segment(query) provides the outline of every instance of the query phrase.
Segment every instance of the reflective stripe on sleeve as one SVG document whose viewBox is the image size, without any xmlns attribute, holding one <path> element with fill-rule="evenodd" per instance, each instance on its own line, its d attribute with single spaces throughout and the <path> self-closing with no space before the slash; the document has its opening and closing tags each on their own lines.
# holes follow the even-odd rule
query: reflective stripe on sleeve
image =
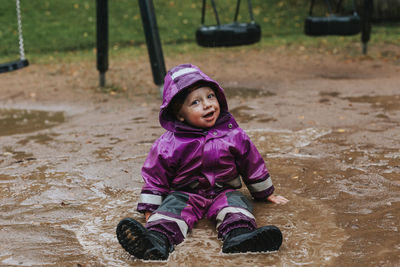
<svg viewBox="0 0 400 267">
<path fill-rule="evenodd" d="M 156 213 L 152 215 L 151 215 L 147 223 L 163 219 L 176 222 L 184 238 L 186 238 L 186 237 L 188 230 L 188 226 L 184 220 L 179 219 L 164 215 L 162 214 Z"/>
<path fill-rule="evenodd" d="M 225 217 L 228 213 L 240 213 L 244 215 L 253 219 L 255 219 L 255 218 L 252 213 L 245 209 L 236 207 L 228 207 L 224 208 L 218 213 L 216 217 L 217 223 L 217 229 L 223 221 L 224 221 Z"/>
<path fill-rule="evenodd" d="M 238 177 L 228 182 L 225 183 L 235 188 L 240 188 L 241 186 L 241 181 L 239 175 Z"/>
<path fill-rule="evenodd" d="M 140 196 L 140 203 L 149 204 L 157 205 L 161 205 L 162 200 L 162 196 L 159 195 L 147 194 L 142 193 Z"/>
<path fill-rule="evenodd" d="M 239 176 L 235 178 L 234 179 L 227 182 L 216 182 L 216 186 L 221 187 L 221 188 L 225 186 L 223 185 L 228 185 L 234 188 L 240 188 L 242 185 L 240 177 Z"/>
<path fill-rule="evenodd" d="M 269 178 L 266 180 L 258 183 L 252 184 L 247 185 L 248 188 L 251 193 L 261 192 L 267 190 L 269 188 L 273 185 L 272 182 L 271 178 Z"/>
</svg>

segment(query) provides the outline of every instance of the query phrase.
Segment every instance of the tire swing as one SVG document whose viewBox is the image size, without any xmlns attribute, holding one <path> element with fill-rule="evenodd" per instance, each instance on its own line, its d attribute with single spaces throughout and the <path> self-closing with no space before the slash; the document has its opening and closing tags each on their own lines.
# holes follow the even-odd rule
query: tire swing
<svg viewBox="0 0 400 267">
<path fill-rule="evenodd" d="M 353 9 L 352 14 L 342 16 L 335 14 L 339 12 L 341 6 L 342 0 L 337 1 L 336 9 L 336 13 L 334 13 L 331 5 L 329 0 L 325 0 L 328 9 L 329 15 L 326 17 L 317 17 L 312 15 L 315 0 L 311 0 L 309 14 L 305 21 L 305 34 L 311 36 L 336 35 L 342 36 L 346 36 L 355 35 L 361 32 L 361 21 L 360 17 L 356 11 L 354 0 L 353 1 Z"/>
<path fill-rule="evenodd" d="M 25 67 L 29 65 L 29 63 L 27 59 L 25 59 L 24 48 L 22 32 L 21 11 L 20 13 L 20 1 L 16 0 L 16 7 L 18 23 L 19 50 L 20 58 L 19 60 L 9 62 L 0 64 L 0 73 L 8 72 L 20 69 Z"/>
<path fill-rule="evenodd" d="M 261 27 L 254 20 L 252 9 L 251 0 L 248 0 L 248 6 L 250 18 L 250 22 L 244 23 L 237 22 L 240 5 L 240 0 L 237 1 L 236 9 L 233 22 L 228 24 L 220 24 L 218 14 L 214 0 L 211 1 L 215 16 L 217 25 L 207 26 L 204 25 L 205 19 L 205 14 L 206 0 L 203 0 L 202 9 L 201 25 L 196 32 L 196 41 L 199 46 L 208 47 L 223 47 L 247 45 L 255 43 L 259 41 L 261 37 Z"/>
</svg>

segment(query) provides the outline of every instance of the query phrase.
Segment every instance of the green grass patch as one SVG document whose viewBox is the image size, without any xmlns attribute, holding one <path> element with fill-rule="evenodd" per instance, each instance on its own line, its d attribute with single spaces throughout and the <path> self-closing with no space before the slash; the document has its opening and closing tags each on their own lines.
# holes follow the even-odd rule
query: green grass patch
<svg viewBox="0 0 400 267">
<path fill-rule="evenodd" d="M 52 62 L 58 60 L 65 60 L 69 61 L 91 59 L 95 58 L 96 36 L 96 0 L 21 0 L 21 8 L 25 49 L 26 57 L 32 62 Z M 252 0 L 255 19 L 262 26 L 262 42 L 258 45 L 267 46 L 277 46 L 286 45 L 309 46 L 318 48 L 324 45 L 343 48 L 360 40 L 360 36 L 348 37 L 335 37 L 313 38 L 305 36 L 303 32 L 304 20 L 308 12 L 309 0 Z M 201 8 L 201 1 L 195 0 L 153 0 L 155 7 L 161 40 L 166 53 L 179 53 L 193 51 L 199 51 L 205 48 L 200 48 L 195 45 L 195 31 L 200 26 Z M 137 1 L 127 0 L 109 1 L 109 45 L 110 57 L 125 55 L 134 56 L 146 53 L 145 40 L 139 8 Z M 15 1 L 11 0 L 3 0 L 0 9 L 0 62 L 17 59 L 19 55 L 18 44 L 18 34 Z M 399 24 L 373 25 L 371 44 L 383 43 L 398 44 L 400 40 L 400 29 Z M 236 0 L 218 0 L 217 4 L 222 24 L 232 22 Z M 247 1 L 242 1 L 239 21 L 249 21 Z M 206 24 L 216 24 L 209 0 L 206 15 Z"/>
</svg>

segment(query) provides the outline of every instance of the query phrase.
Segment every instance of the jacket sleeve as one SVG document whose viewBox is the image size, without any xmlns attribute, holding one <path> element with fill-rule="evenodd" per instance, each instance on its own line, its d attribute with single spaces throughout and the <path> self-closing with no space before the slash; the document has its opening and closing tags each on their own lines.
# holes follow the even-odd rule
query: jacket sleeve
<svg viewBox="0 0 400 267">
<path fill-rule="evenodd" d="M 239 156 L 237 160 L 236 160 L 239 172 L 243 180 L 254 199 L 259 200 L 267 200 L 267 197 L 271 195 L 274 191 L 274 187 L 268 170 L 262 157 L 255 146 L 246 133 L 243 130 L 240 135 Z"/>
<path fill-rule="evenodd" d="M 142 188 L 139 202 L 137 206 L 137 210 L 143 213 L 146 211 L 153 211 L 158 208 L 165 196 L 169 193 L 170 189 L 169 181 L 168 177 L 171 177 L 171 171 L 169 159 L 169 154 L 168 146 L 165 145 L 165 141 L 161 136 L 153 145 L 146 159 L 142 168 L 142 177 L 144 181 L 144 184 Z"/>
</svg>

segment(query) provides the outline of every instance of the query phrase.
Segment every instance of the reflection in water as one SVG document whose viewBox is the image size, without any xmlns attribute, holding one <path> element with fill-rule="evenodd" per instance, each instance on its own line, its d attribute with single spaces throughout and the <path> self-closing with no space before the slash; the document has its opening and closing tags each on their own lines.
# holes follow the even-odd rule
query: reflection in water
<svg viewBox="0 0 400 267">
<path fill-rule="evenodd" d="M 47 134 L 40 134 L 29 136 L 26 138 L 22 140 L 18 141 L 18 144 L 25 145 L 31 141 L 42 144 L 45 144 L 54 140 L 54 137 L 59 136 L 59 134 L 51 133 Z"/>
<path fill-rule="evenodd" d="M 232 97 L 239 98 L 251 98 L 264 97 L 268 97 L 276 95 L 275 93 L 255 88 L 248 88 L 232 87 L 228 87 L 230 88 L 225 88 L 225 95 L 229 98 L 234 98 Z"/>
<path fill-rule="evenodd" d="M 312 157 L 312 154 L 301 154 L 299 151 L 300 148 L 308 146 L 312 142 L 325 135 L 329 134 L 332 130 L 326 129 L 307 128 L 307 129 L 302 130 L 294 132 L 291 131 L 267 129 L 251 129 L 246 131 L 256 145 L 260 152 L 268 155 L 268 157 L 272 157 L 276 156 L 280 157 L 287 156 L 308 157 Z"/>
<path fill-rule="evenodd" d="M 27 110 L 5 109 L 0 109 L 0 136 L 3 136 L 15 134 L 27 133 L 49 128 L 64 122 L 65 118 L 63 112 L 53 112 L 37 110 Z"/>
<path fill-rule="evenodd" d="M 230 112 L 235 118 L 238 122 L 249 122 L 256 119 L 258 123 L 259 122 L 265 123 L 271 121 L 276 121 L 276 119 L 267 115 L 263 114 L 259 114 L 253 113 L 250 111 L 254 109 L 245 105 L 243 105 L 230 109 Z"/>
<path fill-rule="evenodd" d="M 351 102 L 362 103 L 369 103 L 373 105 L 373 107 L 383 109 L 387 111 L 398 110 L 400 110 L 400 106 L 399 103 L 400 99 L 400 95 L 396 95 L 396 96 L 391 95 L 389 96 L 368 96 L 352 97 L 344 98 Z"/>
<path fill-rule="evenodd" d="M 281 228 L 285 241 L 278 253 L 227 255 L 221 254 L 221 242 L 217 237 L 214 223 L 207 220 L 201 220 L 183 243 L 179 245 L 170 257 L 169 261 L 160 263 L 148 262 L 148 266 L 233 266 L 325 266 L 336 265 L 349 266 L 356 261 L 359 266 L 382 265 L 399 262 L 400 248 L 399 238 L 400 180 L 399 150 L 380 147 L 374 148 L 350 143 L 348 139 L 350 133 L 321 128 L 309 128 L 298 131 L 265 129 L 247 129 L 248 133 L 266 160 L 279 193 L 290 199 L 289 204 L 283 206 L 254 202 L 254 208 L 258 226 L 274 224 Z M 141 186 L 139 169 L 152 142 L 135 140 L 134 150 L 128 149 L 126 138 L 103 134 L 67 133 L 50 133 L 43 131 L 38 133 L 10 137 L 13 142 L 1 148 L 0 159 L 0 252 L 0 265 L 64 265 L 109 266 L 143 266 L 143 262 L 134 259 L 120 247 L 115 236 L 115 228 L 120 219 L 129 216 L 143 222 L 143 217 L 135 209 Z M 37 130 L 63 121 L 62 114 L 44 115 L 47 119 L 31 118 L 24 111 L 16 117 L 28 117 L 26 124 Z M 28 133 L 28 127 L 20 131 Z M 247 189 L 242 192 L 249 196 Z M 39 123 L 47 120 L 52 123 Z M 9 135 L 17 133 L 9 131 Z"/>
</svg>

